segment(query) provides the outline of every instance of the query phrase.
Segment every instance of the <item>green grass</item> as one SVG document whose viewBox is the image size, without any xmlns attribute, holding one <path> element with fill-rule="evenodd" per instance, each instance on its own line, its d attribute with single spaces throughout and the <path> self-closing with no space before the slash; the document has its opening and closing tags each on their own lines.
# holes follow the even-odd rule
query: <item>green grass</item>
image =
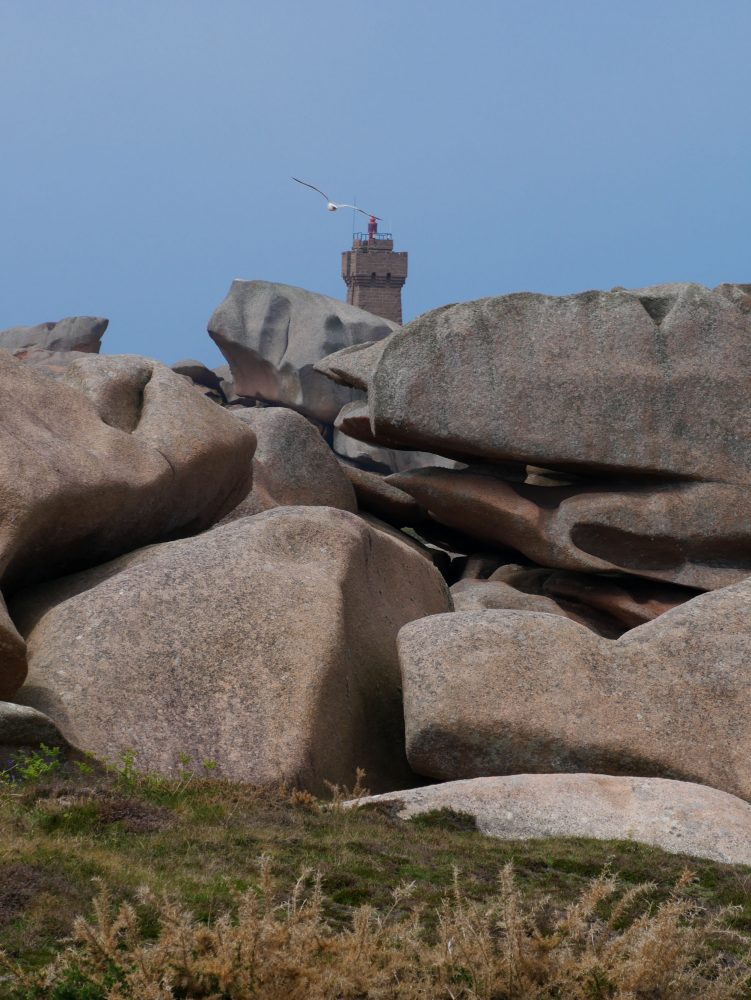
<svg viewBox="0 0 751 1000">
<path fill-rule="evenodd" d="M 0 794 L 0 948 L 27 969 L 37 968 L 53 958 L 77 914 L 90 915 L 94 878 L 104 878 L 116 899 L 134 900 L 141 886 L 175 896 L 200 919 L 209 920 L 228 907 L 235 893 L 258 884 L 257 858 L 269 855 L 275 883 L 285 892 L 304 867 L 322 871 L 329 920 L 345 924 L 359 904 L 388 909 L 393 889 L 403 882 L 415 882 L 412 904 L 436 908 L 451 885 L 454 866 L 459 867 L 468 899 L 483 900 L 497 888 L 498 872 L 513 860 L 519 888 L 528 900 L 550 894 L 562 908 L 575 899 L 590 880 L 608 866 L 627 884 L 656 883 L 658 900 L 666 896 L 687 865 L 695 874 L 691 895 L 710 909 L 730 904 L 738 907 L 733 926 L 751 934 L 751 869 L 676 856 L 636 843 L 562 839 L 521 842 L 503 842 L 478 834 L 470 817 L 450 811 L 437 812 L 405 824 L 382 810 L 368 808 L 352 811 L 330 808 L 308 796 L 282 791 L 264 791 L 199 777 L 179 782 L 156 781 L 94 769 L 89 775 L 65 764 L 59 771 L 34 781 L 2 786 Z"/>
</svg>

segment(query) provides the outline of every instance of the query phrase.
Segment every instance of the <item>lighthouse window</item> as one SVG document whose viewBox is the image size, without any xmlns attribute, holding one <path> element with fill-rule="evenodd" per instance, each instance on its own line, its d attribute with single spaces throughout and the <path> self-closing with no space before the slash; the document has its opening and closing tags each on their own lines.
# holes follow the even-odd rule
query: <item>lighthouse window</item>
<svg viewBox="0 0 751 1000">
<path fill-rule="evenodd" d="M 376 274 L 377 273 L 373 272 L 371 274 L 371 282 L 374 283 L 375 283 L 376 278 Z"/>
<path fill-rule="evenodd" d="M 390 283 L 391 281 L 391 274 L 389 271 L 386 275 L 386 281 Z"/>
</svg>

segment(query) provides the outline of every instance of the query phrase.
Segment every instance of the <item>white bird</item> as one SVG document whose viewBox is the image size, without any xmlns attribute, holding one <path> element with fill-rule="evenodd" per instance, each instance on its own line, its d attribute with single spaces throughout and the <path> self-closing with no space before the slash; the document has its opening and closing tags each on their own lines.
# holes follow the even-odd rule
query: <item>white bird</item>
<svg viewBox="0 0 751 1000">
<path fill-rule="evenodd" d="M 323 196 L 327 203 L 327 211 L 334 212 L 340 209 L 345 208 L 352 209 L 372 218 L 382 221 L 380 218 L 354 205 L 334 202 L 322 191 L 313 185 L 292 176 L 293 180 L 302 185 L 310 188 Z"/>
</svg>

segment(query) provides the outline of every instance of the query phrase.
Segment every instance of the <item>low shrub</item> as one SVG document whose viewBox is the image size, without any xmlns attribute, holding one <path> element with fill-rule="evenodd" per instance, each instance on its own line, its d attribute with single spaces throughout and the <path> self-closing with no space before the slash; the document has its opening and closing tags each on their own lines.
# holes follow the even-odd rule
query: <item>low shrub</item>
<svg viewBox="0 0 751 1000">
<path fill-rule="evenodd" d="M 263 858 L 258 884 L 237 895 L 234 907 L 209 923 L 198 920 L 175 900 L 141 891 L 139 903 L 115 905 L 105 884 L 100 885 L 91 919 L 77 918 L 71 945 L 40 973 L 28 974 L 4 956 L 2 961 L 16 985 L 13 1000 L 65 1000 L 76 997 L 97 1000 L 359 1000 L 366 998 L 402 998 L 406 1000 L 683 1000 L 728 1000 L 750 996 L 751 970 L 747 957 L 751 939 L 729 928 L 730 908 L 708 912 L 688 897 L 692 877 L 686 872 L 666 899 L 654 904 L 651 883 L 624 888 L 608 870 L 590 882 L 575 901 L 561 909 L 549 898 L 526 904 L 509 863 L 500 871 L 496 891 L 481 903 L 467 899 L 458 872 L 436 915 L 411 903 L 412 885 L 398 886 L 388 908 L 358 907 L 347 926 L 333 926 L 326 918 L 322 878 L 305 870 L 281 905 L 275 900 L 269 859 Z"/>
</svg>

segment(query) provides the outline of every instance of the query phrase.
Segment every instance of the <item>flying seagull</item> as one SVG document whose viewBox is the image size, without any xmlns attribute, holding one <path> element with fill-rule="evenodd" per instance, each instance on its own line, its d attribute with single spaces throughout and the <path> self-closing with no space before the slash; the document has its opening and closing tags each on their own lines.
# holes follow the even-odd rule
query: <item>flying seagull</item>
<svg viewBox="0 0 751 1000">
<path fill-rule="evenodd" d="M 330 200 L 328 196 L 322 191 L 310 183 L 303 181 L 295 177 L 290 178 L 302 185 L 310 188 L 323 196 L 327 202 L 327 206 L 328 211 L 333 212 L 343 208 L 352 209 L 382 222 L 380 218 L 354 205 L 341 203 L 336 203 Z"/>
</svg>

